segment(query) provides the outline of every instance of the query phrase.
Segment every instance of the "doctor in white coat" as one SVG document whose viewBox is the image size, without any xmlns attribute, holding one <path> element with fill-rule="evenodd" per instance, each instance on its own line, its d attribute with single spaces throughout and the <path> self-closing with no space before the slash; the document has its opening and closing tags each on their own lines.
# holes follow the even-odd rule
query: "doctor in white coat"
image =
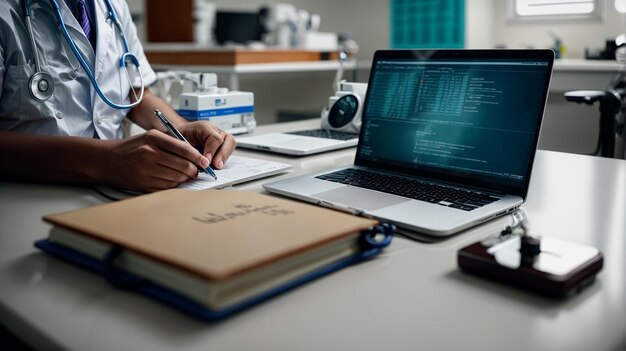
<svg viewBox="0 0 626 351">
<path fill-rule="evenodd" d="M 125 0 L 110 0 L 128 42 L 129 51 L 137 57 L 146 88 L 139 104 L 131 109 L 120 109 L 109 106 L 98 94 L 60 31 L 52 0 L 1 0 L 0 7 L 0 179 L 79 184 L 109 184 L 133 190 L 152 191 L 169 188 L 196 177 L 198 167 L 205 168 L 210 164 L 217 169 L 222 168 L 236 146 L 234 138 L 208 122 L 188 122 L 147 88 L 156 78 L 145 56 Z M 57 0 L 65 24 L 105 96 L 117 105 L 128 105 L 136 101 L 141 94 L 138 78 L 131 76 L 132 85 L 119 66 L 119 59 L 124 50 L 120 34 L 107 19 L 108 12 L 105 0 Z M 30 78 L 38 71 L 37 58 L 41 69 L 51 75 L 54 87 L 52 95 L 44 101 L 37 100 L 31 92 Z M 154 115 L 154 109 L 161 109 L 193 146 L 203 147 L 203 154 L 187 144 L 164 133 L 165 128 Z M 85 4 L 90 24 L 89 39 L 73 13 L 79 1 Z M 126 117 L 146 129 L 147 133 L 125 139 L 122 123 Z M 25 19 L 25 5 L 27 5 L 32 25 L 32 41 Z M 166 27 L 175 23 L 163 23 Z"/>
</svg>

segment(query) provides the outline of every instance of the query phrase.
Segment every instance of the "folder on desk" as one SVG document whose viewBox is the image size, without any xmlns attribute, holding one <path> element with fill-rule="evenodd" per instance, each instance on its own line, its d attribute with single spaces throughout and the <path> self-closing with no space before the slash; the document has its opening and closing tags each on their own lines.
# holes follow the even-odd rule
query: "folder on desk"
<svg viewBox="0 0 626 351">
<path fill-rule="evenodd" d="M 323 275 L 374 256 L 390 243 L 394 227 L 374 221 L 314 206 L 251 192 L 219 190 L 193 191 L 174 189 L 117 202 L 44 217 L 44 220 L 53 224 L 47 239 L 36 242 L 37 247 L 51 254 L 101 274 L 114 285 L 143 293 L 203 319 L 219 319 Z"/>
</svg>

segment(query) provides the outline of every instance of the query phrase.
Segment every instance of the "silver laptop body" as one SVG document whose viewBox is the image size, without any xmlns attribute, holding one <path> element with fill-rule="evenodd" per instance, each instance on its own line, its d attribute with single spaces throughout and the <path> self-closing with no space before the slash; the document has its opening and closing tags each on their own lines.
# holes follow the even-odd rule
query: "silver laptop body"
<svg viewBox="0 0 626 351">
<path fill-rule="evenodd" d="M 307 155 L 357 146 L 358 140 L 358 134 L 353 134 L 353 138 L 344 140 L 286 133 L 268 133 L 251 136 L 243 136 L 237 138 L 237 146 L 244 148 L 271 152 L 298 156 Z"/>
<path fill-rule="evenodd" d="M 547 97 L 554 56 L 552 50 L 384 50 L 376 52 L 372 65 L 361 130 L 354 166 L 341 169 L 306 175 L 264 184 L 264 188 L 271 192 L 393 223 L 401 229 L 439 236 L 445 236 L 515 210 L 525 201 Z M 384 183 L 385 190 L 397 184 L 408 184 L 392 191 L 377 190 L 380 184 L 364 186 L 341 174 L 351 173 L 392 177 L 391 185 Z M 429 189 L 434 186 L 437 194 L 471 194 L 447 198 L 434 198 L 403 194 L 423 186 Z"/>
</svg>

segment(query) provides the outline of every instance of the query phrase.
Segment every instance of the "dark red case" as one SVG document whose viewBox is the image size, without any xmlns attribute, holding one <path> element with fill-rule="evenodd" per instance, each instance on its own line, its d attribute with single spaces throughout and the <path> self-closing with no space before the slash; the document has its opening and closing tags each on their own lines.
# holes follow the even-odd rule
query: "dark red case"
<svg viewBox="0 0 626 351">
<path fill-rule="evenodd" d="M 460 249 L 457 253 L 458 266 L 466 272 L 500 282 L 516 286 L 548 296 L 558 298 L 562 298 L 579 292 L 594 282 L 596 275 L 601 269 L 603 265 L 603 254 L 597 249 L 597 255 L 581 257 L 578 265 L 564 274 L 553 274 L 537 268 L 532 262 L 525 262 L 521 259 L 518 268 L 510 268 L 498 262 L 493 253 L 488 252 L 490 247 L 485 245 L 483 240 Z M 567 255 L 577 255 L 576 251 L 565 248 L 560 254 Z M 554 263 L 554 257 L 550 257 Z"/>
</svg>

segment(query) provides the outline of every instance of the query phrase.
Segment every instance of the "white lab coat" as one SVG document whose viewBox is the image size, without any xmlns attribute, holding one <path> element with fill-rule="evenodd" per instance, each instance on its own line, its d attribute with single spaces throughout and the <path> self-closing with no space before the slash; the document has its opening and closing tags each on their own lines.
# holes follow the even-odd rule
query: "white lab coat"
<svg viewBox="0 0 626 351">
<path fill-rule="evenodd" d="M 1 0 L 0 5 L 0 129 L 35 134 L 94 137 L 94 130 L 101 139 L 115 139 L 124 137 L 122 122 L 129 110 L 116 110 L 101 100 L 60 32 L 52 6 L 48 0 L 30 0 L 32 26 L 42 68 L 53 76 L 55 84 L 54 95 L 44 103 L 31 98 L 28 86 L 29 77 L 36 71 L 34 57 L 25 22 L 22 7 L 22 0 Z M 95 0 L 95 24 L 97 36 L 95 53 L 64 0 L 58 0 L 66 25 L 78 48 L 86 57 L 97 80 L 106 96 L 112 101 L 119 104 L 129 104 L 130 87 L 126 77 L 119 67 L 118 60 L 123 50 L 121 40 L 113 25 L 106 22 L 106 6 L 103 0 Z M 156 80 L 156 76 L 146 59 L 128 8 L 125 0 L 111 0 L 125 32 L 131 52 L 139 59 L 145 85 L 150 85 Z"/>
</svg>

